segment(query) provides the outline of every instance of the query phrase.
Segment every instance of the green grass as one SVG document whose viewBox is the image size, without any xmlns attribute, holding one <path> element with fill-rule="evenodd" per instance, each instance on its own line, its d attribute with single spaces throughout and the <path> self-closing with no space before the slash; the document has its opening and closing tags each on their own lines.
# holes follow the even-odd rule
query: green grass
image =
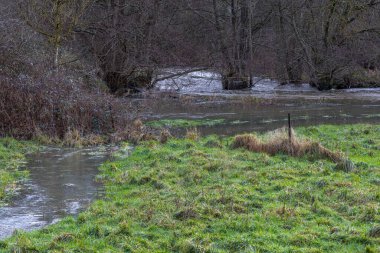
<svg viewBox="0 0 380 253">
<path fill-rule="evenodd" d="M 25 155 L 26 153 L 36 149 L 35 145 L 29 142 L 25 142 L 17 141 L 13 139 L 9 138 L 0 139 L 0 206 L 4 205 L 11 197 L 13 197 L 19 188 L 20 182 L 28 177 L 28 172 L 20 169 L 25 161 Z"/>
<path fill-rule="evenodd" d="M 158 128 L 168 127 L 169 128 L 187 128 L 192 127 L 207 126 L 211 126 L 220 125 L 225 123 L 225 119 L 161 119 L 163 120 L 151 121 L 147 122 L 146 125 L 151 127 Z"/>
<path fill-rule="evenodd" d="M 297 132 L 319 141 L 329 149 L 345 151 L 356 165 L 356 169 L 348 173 L 334 169 L 336 165 L 326 160 L 314 160 L 309 157 L 295 158 L 280 154 L 271 157 L 265 154 L 251 152 L 241 149 L 231 149 L 232 138 L 223 138 L 211 136 L 195 141 L 183 139 L 174 139 L 165 144 L 154 142 L 143 143 L 136 148 L 131 156 L 104 164 L 98 177 L 106 186 L 106 199 L 97 201 L 86 211 L 75 218 L 69 217 L 56 224 L 32 233 L 19 232 L 5 242 L 0 242 L 0 252 L 290 252 L 380 252 L 380 239 L 369 232 L 380 225 L 380 125 L 356 125 L 351 126 L 327 126 L 300 128 Z"/>
</svg>

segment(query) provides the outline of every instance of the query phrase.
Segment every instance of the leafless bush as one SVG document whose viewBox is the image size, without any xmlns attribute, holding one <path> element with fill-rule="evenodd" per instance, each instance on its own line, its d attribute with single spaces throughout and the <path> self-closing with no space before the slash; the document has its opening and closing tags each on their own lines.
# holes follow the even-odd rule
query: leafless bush
<svg viewBox="0 0 380 253">
<path fill-rule="evenodd" d="M 9 135 L 24 138 L 33 138 L 37 133 L 42 133 L 51 137 L 57 137 L 62 140 L 70 133 L 77 132 L 82 136 L 93 134 L 106 135 L 124 129 L 132 116 L 128 103 L 121 99 L 116 98 L 97 89 L 85 87 L 82 83 L 75 81 L 56 75 L 50 75 L 44 76 L 41 72 L 41 77 L 37 78 L 36 77 L 12 78 L 4 75 L 0 77 L 0 135 Z"/>
<path fill-rule="evenodd" d="M 29 52 L 35 51 L 32 44 L 33 41 L 36 42 L 34 34 L 31 32 L 17 19 L 10 18 L 8 19 L 0 20 L 0 73 L 16 76 L 22 73 L 26 74 L 31 67 L 33 63 L 34 59 Z"/>
</svg>

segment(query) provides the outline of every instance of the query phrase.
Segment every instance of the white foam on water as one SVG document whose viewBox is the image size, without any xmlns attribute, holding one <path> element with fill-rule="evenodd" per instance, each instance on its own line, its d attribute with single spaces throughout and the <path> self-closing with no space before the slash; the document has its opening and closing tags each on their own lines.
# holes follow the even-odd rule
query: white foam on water
<svg viewBox="0 0 380 253">
<path fill-rule="evenodd" d="M 163 80 L 156 83 L 155 89 L 158 91 L 167 92 L 173 92 L 181 94 L 230 96 L 235 95 L 246 95 L 266 98 L 285 97 L 301 97 L 314 99 L 319 98 L 353 98 L 357 99 L 361 97 L 366 98 L 380 100 L 380 88 L 358 89 L 333 90 L 321 92 L 307 83 L 297 84 L 291 84 L 281 85 L 278 81 L 267 78 L 254 77 L 253 80 L 254 86 L 250 89 L 230 91 L 224 90 L 222 89 L 221 74 L 211 71 L 197 71 Z M 174 68 L 162 70 L 162 74 L 157 77 L 160 78 L 188 71 L 189 69 Z"/>
</svg>

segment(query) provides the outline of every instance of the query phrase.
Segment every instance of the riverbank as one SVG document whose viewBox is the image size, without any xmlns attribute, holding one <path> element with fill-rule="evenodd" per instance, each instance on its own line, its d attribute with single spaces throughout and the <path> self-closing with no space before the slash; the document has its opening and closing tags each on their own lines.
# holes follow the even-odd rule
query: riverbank
<svg viewBox="0 0 380 253">
<path fill-rule="evenodd" d="M 356 166 L 349 171 L 340 169 L 334 162 L 309 156 L 295 157 L 279 154 L 273 156 L 232 148 L 233 138 L 213 136 L 202 138 L 192 135 L 190 139 L 171 139 L 165 145 L 155 141 L 140 143 L 129 158 L 119 158 L 102 165 L 98 180 L 106 185 L 106 197 L 92 204 L 90 208 L 76 218 L 69 217 L 56 224 L 31 233 L 18 232 L 10 239 L 0 244 L 0 252 L 65 252 L 77 249 L 83 252 L 343 252 L 377 252 L 380 248 L 379 228 L 380 141 L 380 125 L 344 125 L 300 128 L 296 130 L 297 134 L 317 141 L 330 150 L 344 152 Z"/>
<path fill-rule="evenodd" d="M 0 207 L 6 203 L 11 198 L 15 195 L 20 188 L 20 183 L 28 177 L 28 172 L 22 168 L 26 161 L 25 155 L 29 153 L 37 150 L 37 146 L 30 142 L 20 141 L 10 138 L 4 138 L 0 140 Z"/>
</svg>

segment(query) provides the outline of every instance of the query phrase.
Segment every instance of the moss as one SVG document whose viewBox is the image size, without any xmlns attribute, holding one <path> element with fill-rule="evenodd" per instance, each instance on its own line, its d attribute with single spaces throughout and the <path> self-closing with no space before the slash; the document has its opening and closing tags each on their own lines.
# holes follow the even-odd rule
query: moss
<svg viewBox="0 0 380 253">
<path fill-rule="evenodd" d="M 69 218 L 42 230 L 15 236 L 0 244 L 0 252 L 9 252 L 20 249 L 32 249 L 38 252 L 232 252 L 378 252 L 380 248 L 377 225 L 380 221 L 379 209 L 380 193 L 376 183 L 380 177 L 380 150 L 376 148 L 380 143 L 380 125 L 354 125 L 350 126 L 324 126 L 296 129 L 297 134 L 308 137 L 333 151 L 343 151 L 355 165 L 362 163 L 367 164 L 350 171 L 337 171 L 333 162 L 322 158 L 310 160 L 306 157 L 293 157 L 282 154 L 268 155 L 230 147 L 233 138 L 204 137 L 197 140 L 171 138 L 164 144 L 157 141 L 145 142 L 137 146 L 130 157 L 121 157 L 102 166 L 100 177 L 106 187 L 105 199 L 94 202 L 87 211 L 79 215 L 77 219 Z M 372 140 L 370 146 L 367 140 Z"/>
</svg>

